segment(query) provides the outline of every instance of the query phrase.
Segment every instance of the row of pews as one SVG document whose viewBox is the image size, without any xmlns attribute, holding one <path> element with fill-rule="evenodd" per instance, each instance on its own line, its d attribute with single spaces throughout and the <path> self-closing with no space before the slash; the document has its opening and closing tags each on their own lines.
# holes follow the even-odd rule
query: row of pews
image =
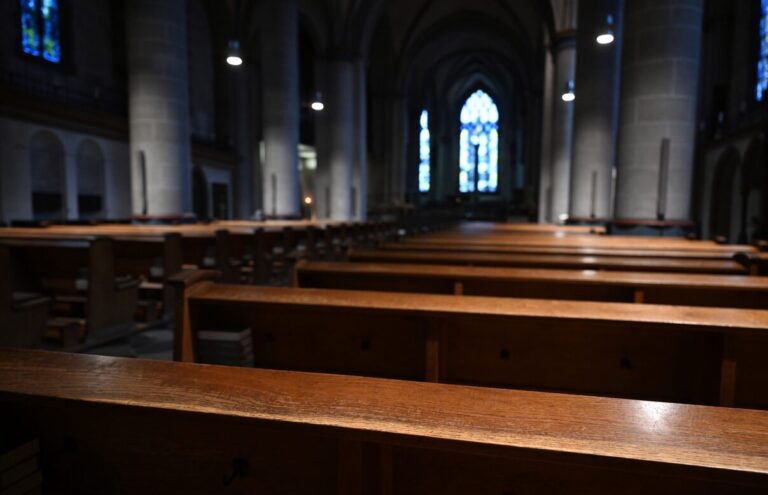
<svg viewBox="0 0 768 495">
<path fill-rule="evenodd" d="M 257 284 L 246 276 L 257 263 L 230 246 L 226 266 L 239 268 L 235 277 L 214 263 L 176 273 L 167 281 L 174 308 L 174 363 L 22 350 L 0 350 L 0 403 L 4 412 L 39 435 L 46 485 L 53 493 L 213 493 L 466 494 L 655 493 L 762 494 L 768 489 L 768 279 L 760 275 L 759 247 L 722 245 L 700 240 L 609 237 L 592 228 L 474 223 L 395 240 L 397 235 L 354 236 L 334 257 L 318 249 L 292 259 L 291 287 Z M 207 365 L 203 335 L 244 333 L 253 356 L 253 368 Z M 526 264 L 506 264 L 513 255 Z"/>
<path fill-rule="evenodd" d="M 166 325 L 173 315 L 175 298 L 167 281 L 184 269 L 215 269 L 221 273 L 222 280 L 233 283 L 279 284 L 282 279 L 287 279 L 293 263 L 307 256 L 317 259 L 337 259 L 350 247 L 371 245 L 380 239 L 393 238 L 398 234 L 390 224 L 359 224 L 317 223 L 297 221 L 271 222 L 231 221 L 205 225 L 120 225 L 52 226 L 41 228 L 0 228 L 0 292 L 4 331 L 0 333 L 0 345 L 34 348 L 42 346 L 71 350 L 81 350 L 158 325 Z"/>
</svg>

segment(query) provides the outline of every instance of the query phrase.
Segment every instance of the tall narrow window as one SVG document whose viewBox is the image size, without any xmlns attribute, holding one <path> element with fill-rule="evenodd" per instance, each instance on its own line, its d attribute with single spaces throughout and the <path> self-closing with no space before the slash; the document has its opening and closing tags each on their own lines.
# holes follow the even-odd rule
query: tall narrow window
<svg viewBox="0 0 768 495">
<path fill-rule="evenodd" d="M 419 189 L 421 193 L 429 192 L 430 188 L 430 170 L 431 164 L 430 135 L 428 117 L 428 112 L 425 108 L 421 113 L 420 118 L 419 150 L 420 160 L 418 173 Z"/>
<path fill-rule="evenodd" d="M 760 47 L 758 65 L 756 96 L 758 101 L 763 101 L 768 93 L 768 0 L 761 0 L 760 32 Z"/>
<path fill-rule="evenodd" d="M 466 100 L 460 115 L 460 154 L 459 187 L 460 192 L 465 193 L 477 191 L 487 193 L 496 192 L 498 184 L 498 125 L 499 115 L 497 107 L 492 98 L 481 90 L 477 90 Z"/>
<path fill-rule="evenodd" d="M 41 57 L 50 62 L 57 63 L 61 62 L 61 51 L 58 0 L 20 0 L 21 8 L 21 26 L 22 48 L 24 52 L 32 56 Z"/>
</svg>

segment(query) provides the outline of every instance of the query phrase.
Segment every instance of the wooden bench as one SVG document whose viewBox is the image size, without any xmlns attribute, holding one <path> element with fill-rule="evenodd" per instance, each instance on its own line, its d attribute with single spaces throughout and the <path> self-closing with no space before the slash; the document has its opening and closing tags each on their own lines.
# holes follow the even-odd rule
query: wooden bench
<svg viewBox="0 0 768 495">
<path fill-rule="evenodd" d="M 768 277 L 724 275 L 535 269 L 380 263 L 302 262 L 295 267 L 294 286 L 301 287 L 464 295 L 645 303 L 716 307 L 768 309 Z"/>
<path fill-rule="evenodd" d="M 55 493 L 124 493 L 163 494 L 257 493 L 408 494 L 440 493 L 449 495 L 526 493 L 532 495 L 560 493 L 763 495 L 768 487 L 768 412 L 653 402 L 306 373 L 248 369 L 29 351 L 0 350 L 0 408 L 6 416 L 23 417 L 39 440 L 46 490 Z"/>
<path fill-rule="evenodd" d="M 176 326 L 176 360 L 195 361 L 197 331 L 251 329 L 256 365 L 261 367 L 354 374 L 431 381 L 583 393 L 682 402 L 768 408 L 768 366 L 764 360 L 768 347 L 768 311 L 613 303 L 416 294 L 224 285 L 208 281 L 214 273 L 189 273 L 173 281 L 186 289 Z"/>
<path fill-rule="evenodd" d="M 478 234 L 515 235 L 600 235 L 607 233 L 605 227 L 601 226 L 552 224 L 520 223 L 469 222 L 463 222 L 452 228 L 442 231 L 448 234 L 463 234 L 474 235 Z"/>
<path fill-rule="evenodd" d="M 46 325 L 50 304 L 50 299 L 35 293 L 29 293 L 15 292 L 11 281 L 11 258 L 8 246 L 0 244 L 0 347 L 35 348 L 39 347 L 46 330 Z"/>
<path fill-rule="evenodd" d="M 106 238 L 78 239 L 42 239 L 3 239 L 0 243 L 7 247 L 11 261 L 10 266 L 13 287 L 18 291 L 40 293 L 51 296 L 54 310 L 53 316 L 66 316 L 80 323 L 82 336 L 85 340 L 85 345 L 94 345 L 132 332 L 135 328 L 133 317 L 136 306 L 138 281 L 130 278 L 116 276 L 112 241 Z M 60 314 L 56 314 L 56 308 L 62 308 Z"/>
<path fill-rule="evenodd" d="M 578 246 L 574 247 L 564 246 L 532 246 L 500 245 L 484 245 L 451 243 L 441 244 L 437 243 L 413 241 L 409 242 L 394 242 L 385 244 L 379 247 L 384 250 L 403 251 L 436 252 L 455 252 L 518 255 L 566 255 L 612 257 L 632 257 L 656 259 L 662 258 L 675 259 L 716 260 L 731 260 L 741 252 L 737 250 L 731 251 L 718 250 L 714 251 L 677 249 L 671 250 L 648 250 L 640 248 L 609 248 Z"/>
<path fill-rule="evenodd" d="M 735 275 L 750 273 L 746 267 L 734 260 L 722 260 L 610 256 L 590 256 L 559 254 L 498 254 L 479 252 L 439 252 L 377 249 L 375 250 L 352 250 L 347 254 L 348 261 L 376 263 L 401 263 L 529 268 L 630 271 L 651 272 L 727 274 Z"/>
<path fill-rule="evenodd" d="M 582 235 L 570 236 L 513 235 L 475 234 L 442 232 L 402 239 L 402 243 L 467 244 L 485 246 L 507 246 L 591 248 L 614 249 L 640 249 L 648 251 L 655 250 L 679 250 L 713 252 L 727 252 L 731 253 L 756 251 L 755 246 L 747 245 L 719 244 L 712 241 L 689 240 L 684 238 L 645 237 L 633 236 L 611 236 L 607 235 L 591 236 Z"/>
</svg>

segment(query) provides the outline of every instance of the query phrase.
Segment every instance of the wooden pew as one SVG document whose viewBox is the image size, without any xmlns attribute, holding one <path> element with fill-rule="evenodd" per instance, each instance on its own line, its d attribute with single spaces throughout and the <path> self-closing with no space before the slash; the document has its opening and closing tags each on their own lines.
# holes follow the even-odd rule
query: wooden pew
<svg viewBox="0 0 768 495">
<path fill-rule="evenodd" d="M 181 235 L 177 233 L 168 233 L 160 236 L 117 236 L 113 237 L 116 272 L 122 275 L 128 275 L 143 281 L 140 289 L 153 283 L 161 284 L 162 289 L 161 299 L 164 317 L 170 317 L 174 311 L 173 305 L 175 298 L 172 290 L 167 281 L 182 270 L 182 262 L 183 256 Z"/>
<path fill-rule="evenodd" d="M 175 359 L 182 361 L 196 360 L 196 335 L 199 330 L 251 330 L 256 365 L 260 367 L 356 374 L 406 379 L 584 393 L 681 402 L 768 408 L 768 368 L 764 357 L 768 351 L 768 311 L 736 309 L 572 301 L 393 293 L 223 285 L 208 281 L 215 274 L 197 273 L 173 280 L 179 285 L 185 311 L 177 318 Z"/>
<path fill-rule="evenodd" d="M 694 274 L 559 270 L 382 263 L 302 262 L 296 265 L 293 285 L 299 287 L 488 296 L 621 302 L 763 309 L 768 308 L 768 277 Z"/>
<path fill-rule="evenodd" d="M 642 249 L 647 251 L 656 250 L 679 250 L 713 252 L 726 252 L 733 254 L 740 252 L 756 252 L 756 247 L 749 245 L 719 244 L 712 241 L 689 240 L 682 238 L 623 236 L 589 236 L 585 235 L 567 236 L 515 235 L 495 235 L 441 232 L 403 239 L 402 242 L 407 243 L 457 244 L 487 246 L 505 246 L 593 248 L 612 249 Z"/>
<path fill-rule="evenodd" d="M 476 234 L 496 234 L 507 235 L 511 234 L 520 235 L 601 235 L 606 233 L 605 227 L 601 226 L 572 225 L 552 224 L 516 223 L 472 222 L 463 222 L 452 228 L 448 229 L 442 232 L 449 234 L 454 234 L 458 233 L 471 235 Z"/>
<path fill-rule="evenodd" d="M 45 333 L 50 303 L 50 298 L 43 297 L 39 294 L 14 292 L 12 284 L 11 275 L 11 258 L 8 246 L 0 245 L 0 346 L 23 348 L 38 348 Z"/>
<path fill-rule="evenodd" d="M 478 253 L 516 255 L 566 255 L 612 257 L 623 257 L 684 259 L 705 260 L 732 260 L 738 253 L 734 251 L 713 251 L 676 249 L 672 250 L 648 250 L 640 248 L 615 248 L 552 246 L 483 245 L 450 243 L 442 244 L 427 242 L 422 243 L 414 241 L 412 242 L 394 242 L 381 245 L 379 249 L 398 251 Z"/>
<path fill-rule="evenodd" d="M 188 494 L 233 493 L 410 494 L 439 493 L 448 495 L 524 493 L 534 495 L 569 493 L 753 495 L 768 490 L 768 412 L 676 404 L 306 373 L 245 369 L 45 352 L 0 350 L 0 410 L 9 417 L 23 417 L 29 432 L 39 437 L 46 492 L 59 493 L 165 494 L 170 491 Z"/>
<path fill-rule="evenodd" d="M 183 255 L 181 234 L 177 233 L 164 233 L 160 231 L 131 230 L 121 226 L 107 226 L 107 228 L 96 227 L 84 229 L 80 228 L 0 229 L 0 239 L 13 239 L 20 242 L 24 239 L 51 239 L 88 240 L 95 236 L 87 233 L 105 233 L 112 240 L 113 248 L 115 272 L 120 275 L 129 275 L 141 281 L 140 292 L 147 292 L 147 287 L 153 288 L 158 285 L 157 290 L 149 290 L 160 293 L 150 301 L 139 300 L 139 304 L 149 302 L 162 305 L 164 314 L 169 315 L 173 312 L 173 295 L 166 285 L 167 278 L 181 271 Z"/>
<path fill-rule="evenodd" d="M 84 346 L 92 346 L 128 334 L 135 330 L 133 317 L 136 306 L 138 281 L 130 278 L 116 276 L 112 240 L 105 238 L 90 239 L 26 239 L 16 240 L 4 239 L 0 244 L 7 246 L 11 260 L 11 274 L 14 287 L 23 292 L 40 293 L 52 296 L 54 309 L 63 306 L 76 309 L 64 312 L 72 317 L 57 318 L 57 326 L 62 322 L 76 323 L 80 328 L 81 337 L 85 338 Z"/>
<path fill-rule="evenodd" d="M 348 261 L 376 263 L 401 263 L 500 267 L 593 270 L 717 274 L 747 274 L 749 269 L 734 260 L 724 260 L 611 256 L 586 256 L 571 254 L 498 254 L 479 252 L 441 252 L 394 250 L 352 250 L 347 254 Z"/>
</svg>

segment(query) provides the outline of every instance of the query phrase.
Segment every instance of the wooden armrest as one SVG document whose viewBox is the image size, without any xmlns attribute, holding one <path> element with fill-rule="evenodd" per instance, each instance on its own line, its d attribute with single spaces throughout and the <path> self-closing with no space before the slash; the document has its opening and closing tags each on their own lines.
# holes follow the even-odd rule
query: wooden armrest
<svg viewBox="0 0 768 495">
<path fill-rule="evenodd" d="M 17 293 L 13 294 L 14 299 L 11 305 L 12 310 L 17 311 L 23 311 L 33 309 L 39 307 L 48 305 L 51 301 L 50 297 L 45 297 L 38 294 L 22 294 L 23 297 L 17 299 Z"/>
<path fill-rule="evenodd" d="M 172 286 L 184 289 L 201 282 L 208 281 L 217 281 L 221 276 L 221 272 L 216 270 L 185 270 L 169 277 L 168 282 Z"/>
<path fill-rule="evenodd" d="M 127 278 L 119 278 L 115 280 L 115 290 L 120 291 L 124 290 L 128 290 L 136 288 L 142 283 L 137 279 Z"/>
<path fill-rule="evenodd" d="M 162 283 L 154 282 L 150 282 L 144 281 L 140 283 L 140 289 L 145 290 L 151 290 L 158 291 L 163 289 L 164 285 Z"/>
</svg>

